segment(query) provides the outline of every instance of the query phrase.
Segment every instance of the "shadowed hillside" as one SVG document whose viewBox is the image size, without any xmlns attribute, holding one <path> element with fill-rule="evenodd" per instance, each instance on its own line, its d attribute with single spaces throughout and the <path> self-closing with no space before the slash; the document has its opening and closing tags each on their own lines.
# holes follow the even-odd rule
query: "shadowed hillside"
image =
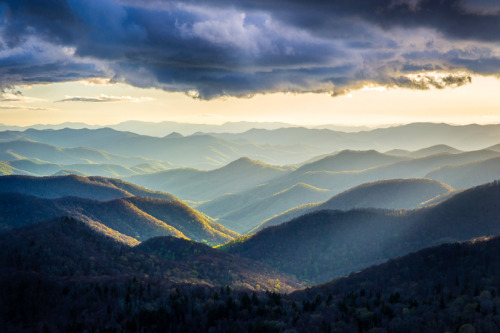
<svg viewBox="0 0 500 333">
<path fill-rule="evenodd" d="M 313 327 L 349 332 L 377 330 L 377 327 L 398 332 L 495 332 L 500 330 L 497 311 L 500 302 L 496 282 L 500 276 L 500 261 L 496 260 L 500 252 L 500 238 L 487 240 L 475 240 L 471 242 L 448 244 L 422 250 L 337 280 L 305 290 L 298 291 L 290 295 L 290 301 L 302 302 L 302 314 L 295 327 L 300 330 L 309 330 Z M 312 321 L 315 317 L 323 319 L 329 323 L 323 326 L 320 321 Z"/>
<path fill-rule="evenodd" d="M 410 332 L 495 332 L 499 330 L 497 309 L 500 303 L 497 287 L 500 265 L 497 259 L 500 252 L 499 238 L 451 244 L 425 249 L 325 284 L 288 294 L 275 293 L 277 275 L 282 291 L 298 287 L 294 280 L 266 268 L 266 273 L 258 275 L 246 266 L 253 263 L 189 241 L 165 237 L 152 239 L 136 248 L 126 247 L 90 230 L 82 223 L 69 219 L 62 219 L 0 234 L 3 250 L 0 254 L 0 301 L 5 305 L 0 312 L 0 327 L 4 332 L 44 326 L 46 330 L 111 329 L 119 331 L 158 330 L 173 332 L 197 331 L 246 332 L 274 332 L 283 331 L 306 332 Z M 218 287 L 227 283 L 232 287 L 252 288 L 251 283 L 257 282 L 272 292 L 247 293 L 248 289 L 240 290 Z M 206 261 L 210 257 L 217 258 L 215 265 Z M 182 280 L 198 284 L 181 284 Z"/>
<path fill-rule="evenodd" d="M 135 247 L 129 247 L 90 228 L 84 223 L 71 218 L 64 217 L 13 230 L 0 232 L 0 239 L 2 246 L 0 257 L 2 272 L 12 269 L 18 272 L 35 272 L 47 276 L 71 277 L 79 279 L 103 277 L 127 278 L 133 276 L 161 279 L 170 284 L 185 282 L 203 285 L 241 287 L 255 290 L 275 288 L 277 278 L 284 292 L 301 286 L 296 280 L 276 271 L 265 265 L 215 250 L 205 245 L 186 240 L 170 237 L 155 238 Z"/>
<path fill-rule="evenodd" d="M 458 241 L 483 236 L 500 235 L 500 183 L 496 182 L 462 192 L 439 204 L 428 208 L 410 211 L 396 211 L 365 209 L 346 211 L 320 211 L 308 214 L 281 225 L 265 229 L 246 239 L 240 240 L 226 246 L 227 251 L 265 262 L 285 272 L 294 274 L 302 279 L 308 279 L 315 282 L 328 280 L 413 251 L 440 243 Z"/>
</svg>

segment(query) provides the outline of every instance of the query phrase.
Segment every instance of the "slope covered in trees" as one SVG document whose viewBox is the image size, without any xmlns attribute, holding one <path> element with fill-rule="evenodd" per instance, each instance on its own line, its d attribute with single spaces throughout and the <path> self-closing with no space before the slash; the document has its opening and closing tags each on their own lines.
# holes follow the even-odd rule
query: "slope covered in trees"
<svg viewBox="0 0 500 333">
<path fill-rule="evenodd" d="M 98 200 L 109 200 L 123 197 L 136 196 L 144 196 L 172 200 L 178 200 L 176 197 L 168 193 L 154 191 L 117 179 L 101 177 L 85 177 L 73 175 L 44 177 L 14 176 L 0 176 L 0 192 L 16 192 L 46 198 L 55 198 L 67 196 L 74 196 Z"/>
<path fill-rule="evenodd" d="M 423 207 L 429 203 L 436 203 L 447 198 L 447 195 L 453 195 L 453 188 L 443 183 L 429 179 L 392 179 L 363 184 L 336 195 L 322 203 L 300 206 L 265 221 L 256 228 L 254 232 L 273 225 L 278 225 L 304 214 L 325 209 L 334 210 L 348 210 L 356 208 L 410 209 Z"/>
<path fill-rule="evenodd" d="M 218 222 L 233 230 L 242 233 L 246 233 L 258 225 L 261 221 L 302 204 L 312 202 L 319 202 L 330 196 L 330 191 L 313 187 L 302 183 L 299 183 L 287 189 L 269 196 L 260 198 L 247 204 L 243 203 L 241 205 L 221 207 L 216 201 L 205 204 L 196 207 L 203 211 L 214 207 L 218 210 L 224 210 L 223 214 L 218 216 Z"/>
<path fill-rule="evenodd" d="M 66 197 L 55 199 L 45 199 L 13 192 L 0 193 L 0 227 L 5 228 L 13 228 L 61 216 L 70 216 L 75 217 L 97 227 L 102 225 L 117 232 L 118 236 L 122 234 L 139 241 L 143 241 L 152 237 L 169 235 L 186 238 L 215 245 L 224 243 L 235 238 L 238 234 L 221 226 L 210 219 L 192 209 L 180 201 L 139 197 L 120 198 L 108 201 L 98 201 L 76 197 Z"/>
<path fill-rule="evenodd" d="M 265 262 L 283 271 L 314 282 L 323 282 L 413 251 L 445 242 L 459 241 L 484 236 L 500 235 L 500 183 L 496 182 L 462 192 L 435 206 L 411 211 L 397 211 L 366 209 L 360 209 L 348 211 L 330 211 L 326 210 L 310 213 L 278 226 L 267 228 L 248 238 L 225 245 L 225 250 L 246 257 Z"/>
<path fill-rule="evenodd" d="M 117 243 L 111 244 L 97 234 L 90 233 L 83 225 L 66 220 L 47 223 L 44 227 L 51 233 L 27 230 L 0 235 L 7 252 L 0 252 L 0 301 L 6 306 L 0 307 L 0 329 L 5 332 L 42 328 L 46 331 L 79 331 L 84 330 L 196 332 L 203 331 L 228 332 L 410 332 L 496 332 L 500 329 L 498 310 L 500 303 L 498 291 L 500 238 L 462 243 L 448 244 L 422 250 L 328 283 L 288 294 L 281 294 L 272 290 L 265 292 L 241 290 L 220 286 L 216 273 L 202 281 L 194 276 L 202 263 L 187 264 L 183 259 L 196 260 L 213 251 L 185 241 L 168 238 L 153 239 L 132 251 Z M 54 251 L 55 245 L 74 241 L 74 247 L 64 247 L 63 251 Z M 176 283 L 179 277 L 200 282 L 196 285 Z M 117 255 L 121 256 L 109 266 L 101 266 L 100 259 L 114 259 Z M 72 258 L 80 259 L 76 265 Z M 76 271 L 80 275 L 71 277 Z"/>
<path fill-rule="evenodd" d="M 46 276 L 80 279 L 93 279 L 100 277 L 128 278 L 134 276 L 141 278 L 146 277 L 160 279 L 169 284 L 186 282 L 206 286 L 226 286 L 246 288 L 252 290 L 275 289 L 279 279 L 282 291 L 290 291 L 301 286 L 296 280 L 276 271 L 265 265 L 217 251 L 205 245 L 174 237 L 161 237 L 152 239 L 138 246 L 132 247 L 123 244 L 94 230 L 84 223 L 72 218 L 63 217 L 12 230 L 0 232 L 2 247 L 0 258 L 2 273 L 12 270 L 19 272 L 34 272 Z"/>
</svg>

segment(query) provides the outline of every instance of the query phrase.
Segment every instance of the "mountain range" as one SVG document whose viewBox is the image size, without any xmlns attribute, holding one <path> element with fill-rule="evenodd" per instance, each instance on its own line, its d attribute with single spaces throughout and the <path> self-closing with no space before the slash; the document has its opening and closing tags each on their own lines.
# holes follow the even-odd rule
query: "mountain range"
<svg viewBox="0 0 500 333">
<path fill-rule="evenodd" d="M 439 244 L 466 240 L 476 237 L 496 235 L 500 234 L 500 182 L 495 182 L 461 192 L 436 205 L 416 210 L 392 210 L 358 209 L 346 211 L 332 210 L 322 210 L 303 215 L 286 223 L 264 229 L 249 237 L 237 240 L 224 246 L 225 251 L 264 262 L 287 273 L 293 274 L 303 280 L 308 280 L 316 283 L 330 280 L 407 253 Z"/>
<path fill-rule="evenodd" d="M 0 304 L 0 331 L 154 331 L 187 332 L 195 331 L 220 332 L 282 332 L 286 331 L 363 332 L 497 332 L 500 301 L 497 292 L 500 221 L 500 155 L 498 126 L 427 124 L 412 124 L 371 130 L 363 128 L 342 131 L 332 126 L 304 128 L 281 123 L 265 124 L 239 123 L 203 127 L 193 124 L 129 122 L 111 128 L 91 127 L 78 124 L 21 129 L 0 132 Z"/>
</svg>

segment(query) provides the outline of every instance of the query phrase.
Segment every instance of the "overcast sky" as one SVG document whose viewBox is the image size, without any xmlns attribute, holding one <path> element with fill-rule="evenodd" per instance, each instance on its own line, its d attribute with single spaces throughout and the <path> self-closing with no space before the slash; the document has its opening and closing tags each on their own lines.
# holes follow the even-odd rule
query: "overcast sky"
<svg viewBox="0 0 500 333">
<path fill-rule="evenodd" d="M 84 121 L 90 123 L 112 123 L 130 119 L 158 121 L 169 120 L 216 123 L 241 120 L 360 124 L 393 123 L 416 121 L 444 121 L 456 123 L 500 122 L 500 82 L 500 1 L 494 0 L 287 0 L 218 0 L 206 1 L 118 0 L 0 0 L 0 123 L 13 124 L 51 123 L 67 121 Z"/>
</svg>

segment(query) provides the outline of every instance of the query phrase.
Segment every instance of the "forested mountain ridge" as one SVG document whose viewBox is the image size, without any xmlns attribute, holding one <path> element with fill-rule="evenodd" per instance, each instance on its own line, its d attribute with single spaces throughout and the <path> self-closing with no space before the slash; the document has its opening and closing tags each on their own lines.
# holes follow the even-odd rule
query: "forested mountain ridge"
<svg viewBox="0 0 500 333">
<path fill-rule="evenodd" d="M 202 244 L 176 237 L 160 237 L 151 239 L 138 246 L 130 247 L 90 228 L 86 223 L 66 216 L 42 222 L 37 224 L 0 232 L 2 250 L 0 255 L 1 273 L 11 270 L 18 272 L 32 272 L 56 279 L 59 277 L 80 280 L 112 277 L 118 280 L 132 278 L 162 279 L 164 284 L 186 283 L 208 286 L 229 286 L 257 290 L 274 289 L 278 283 L 281 290 L 287 292 L 302 286 L 296 280 L 274 270 L 268 266 L 229 254 L 220 252 Z"/>
<path fill-rule="evenodd" d="M 7 251 L 0 253 L 0 299 L 5 306 L 0 312 L 0 329 L 6 332 L 42 327 L 46 330 L 115 330 L 119 331 L 158 330 L 181 332 L 215 331 L 220 332 L 276 332 L 289 330 L 297 332 L 382 332 L 390 330 L 401 332 L 497 332 L 500 328 L 497 320 L 500 303 L 496 282 L 500 274 L 500 264 L 497 258 L 500 252 L 500 238 L 443 245 L 418 251 L 325 284 L 287 294 L 281 294 L 271 290 L 265 293 L 234 289 L 229 287 L 210 287 L 214 280 L 202 280 L 197 285 L 174 283 L 178 277 L 186 277 L 197 272 L 192 265 L 160 257 L 164 252 L 176 257 L 175 246 L 170 247 L 170 241 L 187 242 L 168 238 L 153 239 L 143 245 L 144 249 L 127 250 L 123 245 L 97 241 L 98 234 L 89 236 L 85 230 L 73 247 L 65 247 L 63 252 L 57 251 L 60 255 L 75 252 L 67 258 L 81 258 L 78 267 L 74 268 L 73 262 L 48 255 L 57 241 L 70 240 L 74 223 L 67 221 L 39 224 L 53 232 L 35 232 L 0 233 L 0 238 Z M 208 248 L 198 249 L 197 244 L 188 245 L 177 244 L 183 249 L 176 258 L 181 260 L 209 252 Z M 121 257 L 109 266 L 101 267 L 100 261 L 104 256 L 110 258 L 117 254 Z M 82 270 L 78 278 L 58 277 L 76 273 L 75 269 Z M 161 279 L 155 277 L 156 272 L 164 272 Z M 97 249 L 103 256 L 91 256 Z M 112 275 L 99 277 L 102 271 Z M 12 250 L 19 254 L 10 256 Z M 82 224 L 78 228 L 87 228 Z"/>
<path fill-rule="evenodd" d="M 8 176 L 0 176 L 0 192 L 15 192 L 47 198 L 57 198 L 67 196 L 74 196 L 92 199 L 101 201 L 133 196 L 144 196 L 172 200 L 180 200 L 171 194 L 158 191 L 153 191 L 125 181 L 117 179 L 95 176 L 85 177 L 73 175 L 39 177 L 29 176 L 12 175 Z"/>
<path fill-rule="evenodd" d="M 219 225 L 208 217 L 197 212 L 185 204 L 177 200 L 170 200 L 141 197 L 130 197 L 114 199 L 109 201 L 99 201 L 76 197 L 65 197 L 54 199 L 46 199 L 13 192 L 0 193 L 0 228 L 14 228 L 61 216 L 69 216 L 77 218 L 99 229 L 103 226 L 115 231 L 118 238 L 124 234 L 136 242 L 146 240 L 152 237 L 169 235 L 191 239 L 209 244 L 215 245 L 224 243 L 235 238 L 238 234 Z"/>
<path fill-rule="evenodd" d="M 336 195 L 324 202 L 296 207 L 296 208 L 267 220 L 262 223 L 251 232 L 255 232 L 267 227 L 280 224 L 310 212 L 326 209 L 333 210 L 348 210 L 356 208 L 408 209 L 413 209 L 426 206 L 427 204 L 439 202 L 454 194 L 454 189 L 446 184 L 430 179 L 391 179 L 362 184 Z"/>
<path fill-rule="evenodd" d="M 223 248 L 227 251 L 267 263 L 283 271 L 314 282 L 325 282 L 337 276 L 341 276 L 404 254 L 441 243 L 465 240 L 476 237 L 500 235 L 500 182 L 495 182 L 461 192 L 439 204 L 426 208 L 407 211 L 398 211 L 366 209 L 358 209 L 344 212 L 323 210 L 304 215 L 281 225 L 267 228 L 250 237 L 227 244 Z"/>
</svg>

